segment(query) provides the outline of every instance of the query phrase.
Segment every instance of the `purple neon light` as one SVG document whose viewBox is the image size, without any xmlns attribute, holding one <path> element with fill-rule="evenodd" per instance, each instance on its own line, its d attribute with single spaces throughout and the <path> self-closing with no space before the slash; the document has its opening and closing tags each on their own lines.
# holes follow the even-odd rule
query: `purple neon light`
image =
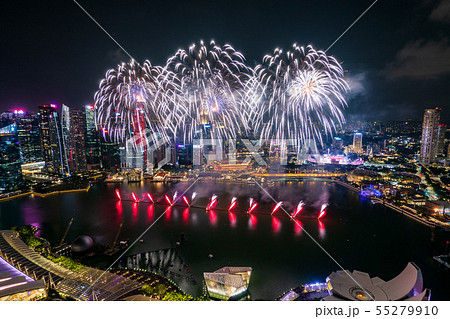
<svg viewBox="0 0 450 319">
<path fill-rule="evenodd" d="M 24 276 L 26 278 L 26 282 L 31 282 L 35 280 L 33 279 L 22 272 L 7 262 L 7 261 L 0 257 L 0 273 L 9 272 L 9 275 L 11 278 Z"/>
</svg>

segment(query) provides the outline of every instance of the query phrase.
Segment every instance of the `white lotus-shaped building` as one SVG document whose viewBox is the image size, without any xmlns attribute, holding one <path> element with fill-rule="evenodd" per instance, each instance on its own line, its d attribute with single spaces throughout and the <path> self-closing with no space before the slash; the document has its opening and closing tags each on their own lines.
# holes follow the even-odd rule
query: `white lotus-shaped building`
<svg viewBox="0 0 450 319">
<path fill-rule="evenodd" d="M 423 289 L 423 282 L 421 270 L 414 263 L 409 262 L 405 269 L 397 276 L 389 281 L 385 281 L 377 277 L 370 277 L 368 273 L 355 270 L 351 272 L 347 270 L 341 270 L 331 273 L 326 280 L 330 295 L 324 298 L 325 301 L 382 301 L 430 301 L 431 291 L 428 289 Z"/>
</svg>

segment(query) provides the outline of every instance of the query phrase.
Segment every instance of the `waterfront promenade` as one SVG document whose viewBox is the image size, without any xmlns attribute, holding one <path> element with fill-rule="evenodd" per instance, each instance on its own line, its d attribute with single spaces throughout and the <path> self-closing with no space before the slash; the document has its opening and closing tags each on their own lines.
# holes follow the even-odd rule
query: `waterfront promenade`
<svg viewBox="0 0 450 319">
<path fill-rule="evenodd" d="M 92 185 L 88 185 L 88 187 L 80 189 L 74 189 L 66 190 L 54 191 L 46 193 L 41 193 L 33 191 L 22 193 L 15 195 L 2 198 L 0 198 L 0 203 L 2 202 L 11 200 L 27 196 L 31 196 L 31 195 L 40 197 L 44 198 L 48 196 L 56 195 L 75 192 L 87 192 L 90 190 L 91 186 Z"/>
</svg>

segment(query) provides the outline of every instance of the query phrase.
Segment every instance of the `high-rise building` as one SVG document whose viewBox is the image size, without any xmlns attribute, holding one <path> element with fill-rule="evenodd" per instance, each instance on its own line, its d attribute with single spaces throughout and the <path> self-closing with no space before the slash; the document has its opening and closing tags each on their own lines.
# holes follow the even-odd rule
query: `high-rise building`
<svg viewBox="0 0 450 319">
<path fill-rule="evenodd" d="M 132 124 L 132 134 L 125 143 L 124 147 L 121 147 L 121 152 L 120 152 L 122 168 L 126 170 L 129 169 L 141 169 L 147 172 L 148 166 L 148 157 L 147 150 L 148 152 L 146 122 L 143 107 L 144 100 L 138 92 L 135 96 L 136 102 L 136 107 L 132 115 L 133 119 Z"/>
<path fill-rule="evenodd" d="M 22 153 L 23 159 L 23 163 L 29 163 L 38 162 L 42 161 L 42 157 L 40 141 L 39 121 L 39 117 L 35 114 L 31 114 L 27 113 L 25 116 L 18 121 L 18 137 L 20 146 Z"/>
<path fill-rule="evenodd" d="M 10 123 L 14 122 L 17 123 L 17 132 L 20 148 L 22 155 L 22 159 L 23 163 L 29 163 L 38 162 L 42 161 L 41 147 L 40 142 L 39 119 L 37 115 L 33 113 L 27 112 L 21 109 L 15 109 L 8 112 L 3 113 L 2 118 Z"/>
<path fill-rule="evenodd" d="M 85 141 L 86 133 L 86 116 L 84 110 L 70 109 L 70 141 L 69 162 L 69 166 L 72 172 L 73 173 L 77 173 L 82 172 L 87 170 L 86 145 Z"/>
<path fill-rule="evenodd" d="M 101 138 L 100 143 L 101 141 L 101 164 L 102 168 L 109 170 L 118 170 L 121 165 L 121 153 L 119 148 L 120 144 L 116 142 L 110 140 L 110 137 L 105 134 Z"/>
<path fill-rule="evenodd" d="M 192 155 L 193 157 L 193 145 L 191 144 L 177 144 L 177 157 L 176 157 L 178 165 L 183 166 L 192 166 L 193 162 Z"/>
<path fill-rule="evenodd" d="M 342 138 L 338 137 L 334 137 L 333 140 L 332 145 L 332 149 L 335 151 L 340 151 L 343 147 L 343 142 Z"/>
<path fill-rule="evenodd" d="M 441 156 L 444 154 L 445 140 L 445 136 L 447 129 L 447 125 L 443 124 L 439 124 L 438 131 L 438 142 L 436 146 L 437 147 L 436 152 L 437 155 Z"/>
<path fill-rule="evenodd" d="M 437 155 L 437 150 L 439 127 L 440 113 L 441 109 L 436 108 L 434 109 L 426 109 L 424 114 L 424 118 L 422 127 L 422 131 L 421 146 L 420 155 L 419 159 L 420 163 L 427 165 L 433 162 Z"/>
<path fill-rule="evenodd" d="M 62 104 L 61 111 L 61 140 L 62 146 L 61 150 L 63 159 L 63 161 L 66 165 L 67 175 L 71 175 L 71 168 L 69 164 L 69 153 L 71 152 L 72 138 L 71 131 L 70 110 L 67 105 Z"/>
<path fill-rule="evenodd" d="M 95 168 L 100 168 L 101 164 L 101 150 L 100 135 L 96 127 L 96 123 L 95 119 L 96 113 L 96 107 L 93 105 L 85 105 L 85 111 L 86 135 L 85 139 L 86 151 L 87 163 L 88 169 Z"/>
<path fill-rule="evenodd" d="M 124 145 L 120 146 L 120 156 L 121 168 L 126 171 L 129 170 L 139 169 L 146 170 L 146 164 L 144 151 L 139 146 L 135 146 L 131 143 L 133 142 L 129 142 Z"/>
<path fill-rule="evenodd" d="M 362 153 L 363 152 L 362 141 L 362 133 L 354 133 L 353 140 L 353 148 L 354 152 L 358 153 Z"/>
<path fill-rule="evenodd" d="M 52 104 L 50 105 L 43 105 L 39 107 L 40 126 L 41 144 L 42 157 L 45 162 L 45 171 L 50 173 L 66 175 L 69 175 L 67 161 L 65 157 L 65 151 L 63 148 L 63 141 L 62 128 L 56 108 L 56 105 Z"/>
<path fill-rule="evenodd" d="M 17 132 L 17 123 L 13 123 L 5 126 L 0 127 L 0 190 L 13 190 L 18 188 L 22 182 L 21 156 L 19 142 Z"/>
</svg>

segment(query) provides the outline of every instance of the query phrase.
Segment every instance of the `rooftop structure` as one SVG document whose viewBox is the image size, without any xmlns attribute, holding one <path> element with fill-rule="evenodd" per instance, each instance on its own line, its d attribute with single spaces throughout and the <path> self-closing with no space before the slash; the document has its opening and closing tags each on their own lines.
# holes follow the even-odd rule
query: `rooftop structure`
<svg viewBox="0 0 450 319">
<path fill-rule="evenodd" d="M 56 290 L 63 294 L 68 295 L 77 300 L 86 301 L 111 301 L 120 299 L 132 295 L 136 295 L 143 285 L 133 280 L 130 280 L 124 277 L 90 267 L 84 267 L 76 272 L 71 276 L 61 281 L 56 285 Z"/>
<path fill-rule="evenodd" d="M 2 230 L 0 233 L 0 256 L 11 264 L 31 277 L 53 283 L 57 291 L 78 300 L 115 300 L 136 294 L 143 285 L 137 282 L 112 273 L 88 267 L 84 267 L 75 271 L 72 271 L 53 262 L 39 254 L 32 249 L 21 240 L 17 232 L 10 230 Z"/>
<path fill-rule="evenodd" d="M 370 277 L 368 273 L 362 272 L 356 270 L 352 272 L 341 270 L 331 273 L 326 280 L 330 295 L 322 299 L 326 301 L 386 301 L 423 301 L 430 300 L 431 293 L 429 289 L 423 289 L 423 280 L 421 271 L 415 264 L 410 262 L 402 272 L 396 277 L 387 282 L 377 277 Z"/>
<path fill-rule="evenodd" d="M 6 260 L 0 257 L 0 301 L 25 300 L 35 300 L 46 296 L 46 286 L 44 280 L 35 280 L 26 275 L 6 261 Z"/>
<path fill-rule="evenodd" d="M 218 299 L 227 300 L 237 296 L 244 295 L 248 287 L 252 270 L 252 267 L 224 267 L 211 273 L 204 273 L 205 280 L 210 297 Z"/>
</svg>

